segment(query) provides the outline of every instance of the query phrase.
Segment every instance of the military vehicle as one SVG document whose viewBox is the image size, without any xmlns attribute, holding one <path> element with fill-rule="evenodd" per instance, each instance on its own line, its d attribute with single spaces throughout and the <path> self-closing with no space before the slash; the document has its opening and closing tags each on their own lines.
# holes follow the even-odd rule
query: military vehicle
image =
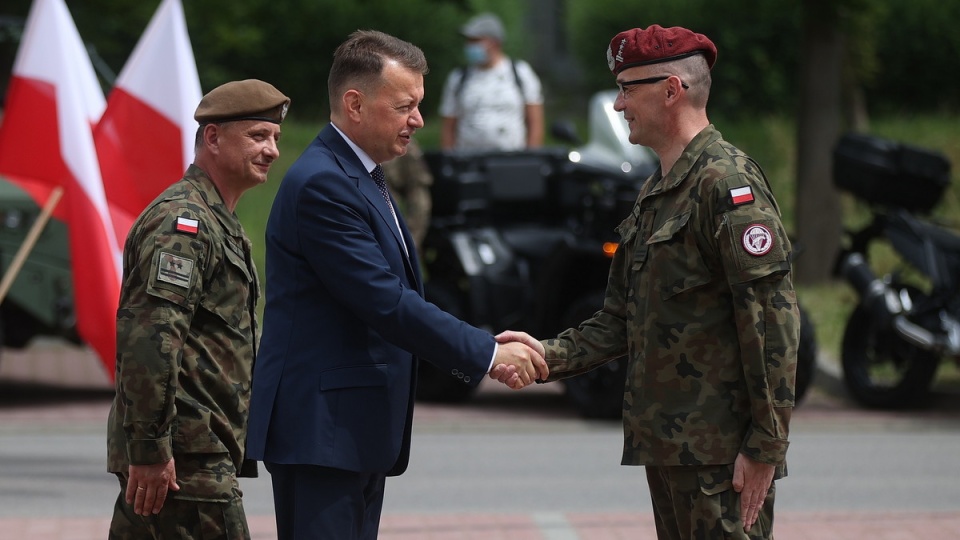
<svg viewBox="0 0 960 540">
<path fill-rule="evenodd" d="M 552 336 L 591 317 L 602 306 L 610 262 L 619 240 L 614 228 L 629 214 L 642 183 L 655 169 L 659 162 L 650 149 L 628 143 L 628 127 L 621 114 L 613 111 L 616 90 L 597 93 L 588 104 L 588 142 L 583 145 L 569 125 L 554 126 L 553 135 L 574 145 L 573 149 L 557 147 L 515 152 L 464 153 L 453 151 L 436 151 L 424 153 L 433 175 L 433 213 L 421 256 L 426 271 L 426 299 L 469 323 L 496 333 L 505 329 L 524 330 L 536 337 Z M 589 372 L 563 381 L 565 392 L 581 415 L 591 418 L 620 418 L 627 363 L 621 358 Z M 429 364 L 422 363 L 417 398 L 426 401 L 456 402 L 467 400 L 475 390 Z M 797 387 L 798 397 L 807 390 L 817 353 L 811 324 L 804 314 L 802 323 L 801 358 Z"/>
<path fill-rule="evenodd" d="M 496 333 L 504 329 L 524 330 L 535 336 L 551 336 L 586 319 L 602 306 L 610 260 L 618 242 L 615 228 L 631 209 L 641 183 L 658 165 L 650 149 L 629 144 L 627 123 L 612 108 L 616 92 L 601 92 L 591 99 L 588 112 L 589 143 L 581 146 L 571 125 L 554 125 L 553 136 L 577 146 L 506 152 L 429 151 L 424 154 L 434 177 L 432 217 L 421 257 L 425 268 L 427 300 L 470 323 Z M 565 381 L 566 392 L 580 412 L 589 417 L 606 417 L 621 414 L 625 362 L 613 362 L 604 367 Z M 453 402 L 468 400 L 474 390 L 423 362 L 418 389 L 418 400 Z"/>
<path fill-rule="evenodd" d="M 42 335 L 59 336 L 79 344 L 74 316 L 72 282 L 66 225 L 61 221 L 51 217 L 30 252 L 0 307 L 0 344 L 5 347 L 24 348 L 34 337 Z M 19 187 L 0 177 L 0 271 L 5 275 L 41 210 L 28 194 Z"/>
</svg>

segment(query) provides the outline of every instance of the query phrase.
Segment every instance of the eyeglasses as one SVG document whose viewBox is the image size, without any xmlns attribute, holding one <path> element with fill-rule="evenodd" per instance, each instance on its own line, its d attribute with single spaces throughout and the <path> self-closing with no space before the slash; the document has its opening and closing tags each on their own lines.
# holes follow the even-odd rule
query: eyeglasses
<svg viewBox="0 0 960 540">
<path fill-rule="evenodd" d="M 625 91 L 625 87 L 634 85 L 649 84 L 653 84 L 670 78 L 673 75 L 665 75 L 663 76 L 659 76 L 647 78 L 628 81 L 618 82 L 617 85 L 621 94 L 626 95 Z M 685 90 L 690 88 L 689 86 L 681 80 L 681 85 Z"/>
</svg>

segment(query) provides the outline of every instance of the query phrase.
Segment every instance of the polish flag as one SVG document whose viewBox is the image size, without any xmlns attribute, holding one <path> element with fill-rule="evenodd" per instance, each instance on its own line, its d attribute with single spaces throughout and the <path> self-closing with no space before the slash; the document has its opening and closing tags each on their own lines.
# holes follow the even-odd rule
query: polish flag
<svg viewBox="0 0 960 540">
<path fill-rule="evenodd" d="M 181 178 L 186 168 L 193 160 L 194 139 L 198 124 L 193 118 L 193 113 L 202 96 L 194 57 L 180 0 L 163 0 L 118 77 L 108 99 L 105 112 L 93 132 L 107 197 L 114 212 L 121 245 L 132 222 L 148 204 L 167 187 Z"/>
<path fill-rule="evenodd" d="M 742 186 L 744 187 L 734 188 L 729 190 L 732 202 L 735 205 L 745 204 L 753 201 L 754 197 L 750 186 Z"/>
<path fill-rule="evenodd" d="M 0 173 L 27 190 L 41 207 L 54 187 L 61 186 L 64 191 L 57 213 L 67 224 L 72 265 L 74 305 L 79 335 L 98 354 L 110 377 L 114 377 L 116 312 L 119 298 L 121 255 L 105 196 L 91 129 L 104 111 L 105 101 L 90 60 L 64 0 L 35 0 L 31 8 L 15 61 L 6 99 L 6 110 L 0 129 Z"/>
</svg>

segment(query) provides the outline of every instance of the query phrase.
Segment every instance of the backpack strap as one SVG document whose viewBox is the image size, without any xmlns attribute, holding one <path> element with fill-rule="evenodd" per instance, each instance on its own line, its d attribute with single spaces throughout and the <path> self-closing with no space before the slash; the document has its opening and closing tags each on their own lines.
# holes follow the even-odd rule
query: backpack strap
<svg viewBox="0 0 960 540">
<path fill-rule="evenodd" d="M 471 72 L 471 70 L 464 66 L 456 67 L 454 71 L 460 73 L 460 78 L 455 89 L 454 95 L 459 100 L 463 87 Z M 519 75 L 516 62 L 512 61 L 511 59 L 507 59 L 509 63 L 514 77 L 515 83 L 521 94 L 522 99 L 523 97 L 523 85 L 522 80 Z"/>
</svg>

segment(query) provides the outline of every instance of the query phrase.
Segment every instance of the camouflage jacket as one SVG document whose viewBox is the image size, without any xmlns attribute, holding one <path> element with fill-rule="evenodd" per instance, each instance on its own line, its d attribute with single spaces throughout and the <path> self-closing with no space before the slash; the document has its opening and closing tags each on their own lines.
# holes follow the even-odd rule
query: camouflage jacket
<svg viewBox="0 0 960 540">
<path fill-rule="evenodd" d="M 141 214 L 130 230 L 123 253 L 123 275 L 117 321 L 116 395 L 110 413 L 108 431 L 108 470 L 126 474 L 128 465 L 161 463 L 174 457 L 181 490 L 172 496 L 202 500 L 225 498 L 243 463 L 257 325 L 255 309 L 260 287 L 251 254 L 251 244 L 235 214 L 228 210 L 214 184 L 200 168 L 190 165 L 183 179 L 169 187 Z"/>
<path fill-rule="evenodd" d="M 789 260 L 790 245 L 766 179 L 757 163 L 726 142 L 712 125 L 697 134 L 665 178 L 658 170 L 643 186 L 630 216 L 617 228 L 622 238 L 611 265 L 604 306 L 593 318 L 545 343 L 551 380 L 584 372 L 627 353 L 629 359 L 623 418 L 625 433 L 623 463 L 660 466 L 732 464 L 739 451 L 763 463 L 785 465 L 789 421 L 793 406 L 799 319 Z M 785 475 L 785 466 L 780 466 L 776 477 Z"/>
</svg>

